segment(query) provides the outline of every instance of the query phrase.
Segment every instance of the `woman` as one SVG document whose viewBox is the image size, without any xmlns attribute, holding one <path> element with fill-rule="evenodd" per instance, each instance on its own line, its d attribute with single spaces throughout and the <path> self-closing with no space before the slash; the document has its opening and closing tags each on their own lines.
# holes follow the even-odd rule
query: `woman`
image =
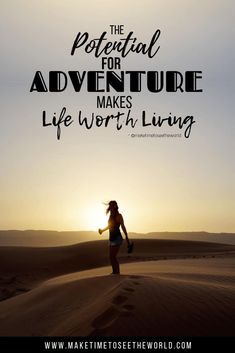
<svg viewBox="0 0 235 353">
<path fill-rule="evenodd" d="M 108 203 L 108 207 L 106 211 L 106 214 L 110 214 L 108 222 L 108 226 L 103 229 L 98 230 L 100 235 L 105 231 L 109 229 L 109 248 L 110 260 L 112 267 L 113 271 L 112 274 L 120 274 L 120 270 L 118 261 L 116 257 L 122 243 L 123 239 L 120 230 L 120 226 L 125 235 L 128 247 L 128 253 L 132 252 L 133 247 L 133 243 L 130 243 L 127 232 L 122 215 L 119 213 L 118 209 L 118 205 L 116 201 L 111 201 Z"/>
</svg>

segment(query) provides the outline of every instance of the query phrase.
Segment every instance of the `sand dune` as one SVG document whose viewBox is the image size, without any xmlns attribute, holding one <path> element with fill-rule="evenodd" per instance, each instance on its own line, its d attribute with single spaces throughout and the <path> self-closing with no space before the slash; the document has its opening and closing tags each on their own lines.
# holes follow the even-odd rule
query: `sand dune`
<svg viewBox="0 0 235 353">
<path fill-rule="evenodd" d="M 6 299 L 12 296 L 20 294 L 29 290 L 39 283 L 52 277 L 73 272 L 105 266 L 109 264 L 108 251 L 108 241 L 93 241 L 69 246 L 44 248 L 4 247 L 0 247 L 0 300 Z M 119 257 L 121 263 L 176 258 L 188 258 L 208 256 L 228 256 L 235 253 L 235 246 L 231 245 L 219 244 L 202 242 L 163 240 L 135 240 L 135 249 L 133 254 L 129 255 L 127 254 L 125 245 L 122 246 Z"/>
<path fill-rule="evenodd" d="M 1 246 L 19 246 L 42 247 L 57 246 L 70 245 L 86 241 L 97 240 L 98 236 L 97 231 L 64 231 L 42 230 L 23 230 L 25 231 L 17 230 L 0 230 L 0 242 Z"/>
<path fill-rule="evenodd" d="M 38 230 L 27 230 L 23 231 L 17 230 L 0 230 L 0 245 L 3 246 L 44 247 L 55 246 L 60 246 L 76 244 L 81 242 L 98 240 L 99 236 L 97 232 L 93 231 L 60 231 Z M 211 233 L 200 231 L 202 232 L 162 232 L 140 233 L 134 233 L 130 232 L 129 234 L 131 238 L 140 239 L 152 239 L 175 240 L 181 240 L 200 241 L 220 243 L 235 245 L 235 233 Z M 105 239 L 108 235 L 106 232 Z"/>
<path fill-rule="evenodd" d="M 159 240 L 135 240 L 134 254 L 128 255 L 123 245 L 120 254 L 122 276 L 110 276 L 107 241 L 86 242 L 71 246 L 48 248 L 0 247 L 0 250 L 0 332 L 0 336 L 45 336 L 49 335 L 62 336 L 106 336 L 191 335 L 233 335 L 235 327 L 235 290 L 234 286 L 235 246 L 203 242 Z"/>
<path fill-rule="evenodd" d="M 178 336 L 197 335 L 214 336 L 233 335 L 235 327 L 235 315 L 234 258 L 229 258 L 216 258 L 155 261 L 122 264 L 123 275 L 119 276 L 108 276 L 109 267 L 87 270 L 50 279 L 28 293 L 0 302 L 0 335 L 16 335 L 95 336 L 142 336 L 155 335 Z"/>
</svg>

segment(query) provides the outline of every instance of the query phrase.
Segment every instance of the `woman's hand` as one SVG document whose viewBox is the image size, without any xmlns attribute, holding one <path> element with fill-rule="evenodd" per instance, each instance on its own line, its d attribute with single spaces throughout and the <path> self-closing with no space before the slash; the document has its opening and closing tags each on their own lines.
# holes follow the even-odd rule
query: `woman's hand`
<svg viewBox="0 0 235 353">
<path fill-rule="evenodd" d="M 102 234 L 102 233 L 109 229 L 109 226 L 106 227 L 102 229 L 99 228 L 98 231 L 101 236 Z"/>
<path fill-rule="evenodd" d="M 128 242 L 127 251 L 128 253 L 132 253 L 134 245 L 134 243 L 132 242 Z"/>
</svg>

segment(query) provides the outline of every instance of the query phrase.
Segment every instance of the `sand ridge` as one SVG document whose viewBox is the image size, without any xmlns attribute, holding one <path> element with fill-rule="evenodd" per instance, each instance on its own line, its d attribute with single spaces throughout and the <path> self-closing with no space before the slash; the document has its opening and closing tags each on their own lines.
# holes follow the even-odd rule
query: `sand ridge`
<svg viewBox="0 0 235 353">
<path fill-rule="evenodd" d="M 41 282 L 55 276 L 105 266 L 109 264 L 108 249 L 108 241 L 93 241 L 66 246 L 45 248 L 25 247 L 0 247 L 0 300 L 4 300 L 32 289 Z M 226 257 L 235 255 L 235 246 L 233 245 L 177 240 L 169 240 L 135 239 L 135 249 L 133 254 L 127 255 L 126 243 L 122 246 L 119 256 L 120 263 L 132 263 L 130 262 L 183 258 L 195 258 L 219 256 Z"/>
<path fill-rule="evenodd" d="M 17 281 L 23 285 L 24 271 L 28 267 L 28 291 L 0 302 L 0 336 L 157 336 L 226 336 L 233 335 L 235 327 L 235 266 L 234 247 L 217 244 L 198 244 L 194 242 L 151 242 L 147 244 L 145 240 L 137 249 L 134 258 L 138 258 L 137 262 L 131 257 L 127 257 L 127 261 L 123 260 L 121 267 L 122 274 L 118 276 L 110 276 L 110 266 L 105 266 L 103 260 L 107 253 L 101 253 L 94 242 L 83 244 L 82 248 L 87 250 L 92 245 L 91 258 L 79 257 L 79 246 L 58 248 L 55 256 L 50 257 L 52 249 L 38 249 L 38 255 L 44 254 L 42 265 L 34 252 L 35 262 L 30 270 L 29 266 L 34 257 L 25 256 L 10 264 L 9 256 L 3 267 L 10 269 L 9 276 L 15 274 L 13 281 Z M 16 256 L 19 248 L 8 249 L 8 257 L 12 249 L 12 254 Z M 48 268 L 46 277 L 42 268 L 47 261 Z M 30 249 L 21 249 L 19 253 L 24 255 L 24 251 L 30 253 Z M 123 258 L 127 256 L 124 248 L 121 254 Z M 172 259 L 174 248 L 176 259 Z"/>
<path fill-rule="evenodd" d="M 117 276 L 107 275 L 109 267 L 83 271 L 83 277 L 80 272 L 70 275 L 60 276 L 45 282 L 30 292 L 4 301 L 0 303 L 0 320 L 5 323 L 0 328 L 1 335 L 81 336 L 117 336 L 162 335 L 166 336 L 183 335 L 223 335 L 228 336 L 233 334 L 235 313 L 234 301 L 235 297 L 234 274 L 229 271 L 234 265 L 234 259 L 211 258 L 207 259 L 155 261 L 127 264 L 123 266 L 123 275 Z M 197 276 L 191 279 L 191 274 L 195 272 L 195 268 L 199 270 Z M 180 273 L 184 273 L 184 279 L 180 278 Z"/>
</svg>

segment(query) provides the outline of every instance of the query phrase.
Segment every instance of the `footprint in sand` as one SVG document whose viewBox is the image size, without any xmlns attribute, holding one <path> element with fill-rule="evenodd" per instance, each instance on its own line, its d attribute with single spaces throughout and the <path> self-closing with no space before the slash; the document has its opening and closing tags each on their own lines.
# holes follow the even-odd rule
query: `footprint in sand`
<svg viewBox="0 0 235 353">
<path fill-rule="evenodd" d="M 133 315 L 132 312 L 135 308 L 135 305 L 126 304 L 121 307 L 121 311 L 117 309 L 114 305 L 109 308 L 104 312 L 93 320 L 92 323 L 92 327 L 96 329 L 90 334 L 93 335 L 99 332 L 99 331 L 108 327 L 111 326 L 114 321 L 118 319 L 118 317 L 123 316 L 128 317 Z"/>
<path fill-rule="evenodd" d="M 121 307 L 121 311 L 113 305 L 107 309 L 107 310 L 97 317 L 92 321 L 92 327 L 99 330 L 109 327 L 120 315 L 123 316 L 129 316 L 132 314 L 130 313 L 135 307 L 131 305 L 126 304 Z M 112 303 L 116 302 L 115 303 L 115 304 L 120 306 L 123 302 L 124 301 L 128 299 L 129 298 L 120 295 L 116 297 L 113 299 Z"/>
<path fill-rule="evenodd" d="M 130 311 L 134 310 L 135 306 L 130 304 L 127 304 L 123 305 L 123 308 L 129 311 Z"/>
<path fill-rule="evenodd" d="M 131 276 L 129 276 L 132 281 L 130 282 L 136 285 L 140 285 L 141 283 L 137 281 L 133 281 L 134 278 L 134 280 L 137 279 L 141 278 L 141 276 L 133 275 Z"/>
<path fill-rule="evenodd" d="M 122 295 L 117 295 L 119 296 L 114 297 L 112 301 L 112 303 L 116 305 L 120 305 L 125 302 L 128 298 L 126 296 Z"/>
<path fill-rule="evenodd" d="M 132 315 L 131 311 L 135 308 L 133 305 L 127 304 L 121 305 L 124 303 L 129 299 L 128 296 L 124 295 L 125 293 L 131 295 L 131 293 L 135 291 L 133 288 L 129 287 L 124 287 L 123 290 L 127 291 L 123 294 L 120 294 L 116 296 L 112 299 L 111 306 L 105 311 L 94 319 L 91 324 L 92 326 L 95 330 L 91 332 L 90 336 L 91 335 L 94 335 L 100 333 L 102 329 L 104 329 L 112 325 L 113 322 L 119 318 L 117 317 L 124 316 L 130 316 Z M 136 276 L 133 277 L 136 278 Z M 139 284 L 138 281 L 137 284 Z"/>
<path fill-rule="evenodd" d="M 107 310 L 97 317 L 92 321 L 92 327 L 96 328 L 97 329 L 102 329 L 107 327 L 111 325 L 114 320 L 119 316 L 119 311 L 113 306 L 107 309 Z"/>
<path fill-rule="evenodd" d="M 125 309 L 121 312 L 120 316 L 124 317 L 128 317 L 133 316 L 133 311 L 135 308 L 135 306 L 134 305 L 126 304 L 127 305 L 123 305 L 122 308 L 123 309 Z"/>
<path fill-rule="evenodd" d="M 128 287 L 124 287 L 123 289 L 128 292 L 133 292 L 136 291 L 132 288 Z"/>
</svg>

